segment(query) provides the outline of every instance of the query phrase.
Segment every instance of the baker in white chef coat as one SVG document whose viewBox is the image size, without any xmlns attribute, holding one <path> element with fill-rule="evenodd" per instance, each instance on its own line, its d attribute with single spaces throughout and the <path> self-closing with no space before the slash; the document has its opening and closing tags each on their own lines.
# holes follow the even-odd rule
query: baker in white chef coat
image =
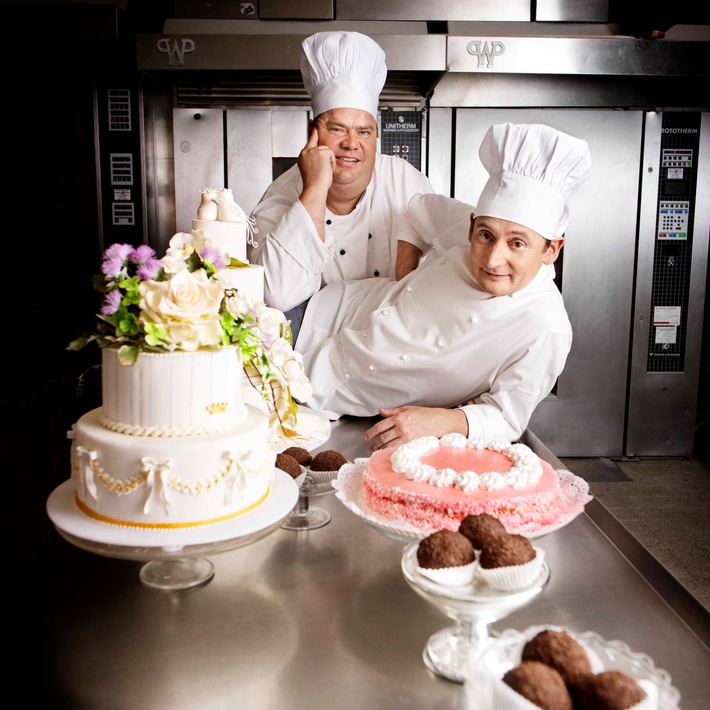
<svg viewBox="0 0 710 710">
<path fill-rule="evenodd" d="M 549 393 L 563 368 L 572 343 L 572 331 L 561 295 L 554 282 L 554 263 L 562 248 L 569 219 L 568 199 L 591 174 L 591 160 L 586 142 L 546 126 L 503 123 L 489 128 L 478 154 L 489 176 L 475 209 L 446 197 L 415 196 L 408 219 L 410 226 L 423 226 L 422 251 L 431 248 L 420 266 L 400 280 L 377 279 L 328 285 L 309 301 L 297 345 L 314 392 L 307 405 L 336 419 L 343 415 L 383 417 L 364 435 L 373 450 L 423 436 L 457 432 L 465 435 L 514 441 L 522 435 L 536 406 Z M 462 225 L 464 210 L 468 211 L 468 244 L 457 244 L 450 224 Z M 441 238 L 432 237 L 439 224 Z M 418 230 L 409 228 L 409 238 Z"/>
<path fill-rule="evenodd" d="M 292 321 L 295 330 L 299 320 L 297 307 L 327 284 L 347 280 L 394 276 L 397 253 L 396 233 L 412 196 L 417 193 L 432 193 L 433 189 L 427 177 L 403 159 L 377 153 L 377 115 L 379 95 L 386 79 L 385 53 L 375 41 L 359 32 L 318 32 L 302 42 L 301 71 L 304 85 L 311 99 L 313 119 L 308 140 L 295 165 L 271 184 L 252 213 L 258 232 L 257 247 L 250 247 L 249 261 L 265 266 L 265 299 L 268 305 L 283 310 Z M 404 244 L 399 257 L 419 260 L 419 252 Z"/>
</svg>

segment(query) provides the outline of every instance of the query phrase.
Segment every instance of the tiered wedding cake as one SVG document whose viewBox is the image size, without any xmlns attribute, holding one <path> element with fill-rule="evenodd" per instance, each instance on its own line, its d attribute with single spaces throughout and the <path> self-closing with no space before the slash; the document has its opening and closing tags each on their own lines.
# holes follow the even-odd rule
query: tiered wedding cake
<svg viewBox="0 0 710 710">
<path fill-rule="evenodd" d="M 230 520 L 259 506 L 269 498 L 276 454 L 271 444 L 269 415 L 243 402 L 243 367 L 247 367 L 260 388 L 279 391 L 279 419 L 295 426 L 289 381 L 293 375 L 302 387 L 307 384 L 298 356 L 277 332 L 275 312 L 224 285 L 223 273 L 229 258 L 197 234 L 176 233 L 165 256 L 159 261 L 150 247 L 114 244 L 106 251 L 95 286 L 104 296 L 97 331 L 72 342 L 69 349 L 78 349 L 95 339 L 102 349 L 102 406 L 85 414 L 73 425 L 71 458 L 76 504 L 86 515 L 109 524 L 158 530 L 208 525 Z"/>
</svg>

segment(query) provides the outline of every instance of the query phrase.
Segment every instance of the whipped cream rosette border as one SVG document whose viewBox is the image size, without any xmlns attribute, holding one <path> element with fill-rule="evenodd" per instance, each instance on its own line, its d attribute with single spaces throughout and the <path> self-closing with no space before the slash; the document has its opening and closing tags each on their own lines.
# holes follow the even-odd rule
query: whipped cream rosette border
<svg viewBox="0 0 710 710">
<path fill-rule="evenodd" d="M 534 485 L 542 476 L 542 466 L 538 458 L 527 446 L 503 441 L 492 441 L 479 438 L 468 439 L 460 434 L 452 433 L 439 438 L 432 436 L 427 436 L 415 439 L 399 447 L 390 457 L 392 468 L 395 472 L 401 473 L 409 480 L 428 483 L 434 486 L 444 487 L 452 485 L 466 491 L 478 489 L 497 490 L 510 486 L 516 489 L 521 489 Z M 477 473 L 473 471 L 456 471 L 450 468 L 437 469 L 433 466 L 422 463 L 422 457 L 440 446 L 454 448 L 488 449 L 499 452 L 513 462 L 513 466 L 507 471 L 502 473 L 495 471 Z"/>
</svg>

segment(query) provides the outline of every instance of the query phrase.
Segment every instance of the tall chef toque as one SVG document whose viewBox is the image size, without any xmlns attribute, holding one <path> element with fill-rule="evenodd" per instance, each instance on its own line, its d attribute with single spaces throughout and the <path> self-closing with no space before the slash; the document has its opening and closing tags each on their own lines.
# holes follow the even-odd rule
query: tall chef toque
<svg viewBox="0 0 710 710">
<path fill-rule="evenodd" d="M 569 221 L 568 199 L 591 176 L 591 159 L 587 142 L 545 125 L 503 123 L 494 125 L 487 132 L 479 149 L 479 157 L 490 176 L 482 192 L 475 210 L 475 216 L 488 216 L 515 222 L 531 229 L 547 239 L 553 240 L 563 237 Z"/>
<path fill-rule="evenodd" d="M 387 73 L 384 51 L 371 38 L 356 32 L 335 31 L 317 33 L 302 41 L 301 72 L 305 88 L 311 98 L 314 117 L 333 108 L 347 108 L 364 110 L 376 118 L 379 98 Z"/>
</svg>

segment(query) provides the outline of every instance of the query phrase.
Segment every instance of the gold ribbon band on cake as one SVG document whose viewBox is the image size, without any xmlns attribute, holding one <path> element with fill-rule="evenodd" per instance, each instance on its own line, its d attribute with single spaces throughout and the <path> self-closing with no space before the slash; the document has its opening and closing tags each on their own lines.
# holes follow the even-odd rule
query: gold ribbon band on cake
<svg viewBox="0 0 710 710">
<path fill-rule="evenodd" d="M 140 523 L 124 521 L 97 514 L 90 509 L 75 495 L 75 502 L 78 508 L 86 515 L 98 521 L 115 526 L 124 527 L 145 529 L 166 530 L 198 527 L 215 524 L 227 521 L 245 514 L 259 507 L 267 501 L 271 493 L 271 486 L 269 486 L 263 496 L 252 504 L 229 515 L 217 517 L 201 521 L 197 521 L 178 523 Z"/>
</svg>

